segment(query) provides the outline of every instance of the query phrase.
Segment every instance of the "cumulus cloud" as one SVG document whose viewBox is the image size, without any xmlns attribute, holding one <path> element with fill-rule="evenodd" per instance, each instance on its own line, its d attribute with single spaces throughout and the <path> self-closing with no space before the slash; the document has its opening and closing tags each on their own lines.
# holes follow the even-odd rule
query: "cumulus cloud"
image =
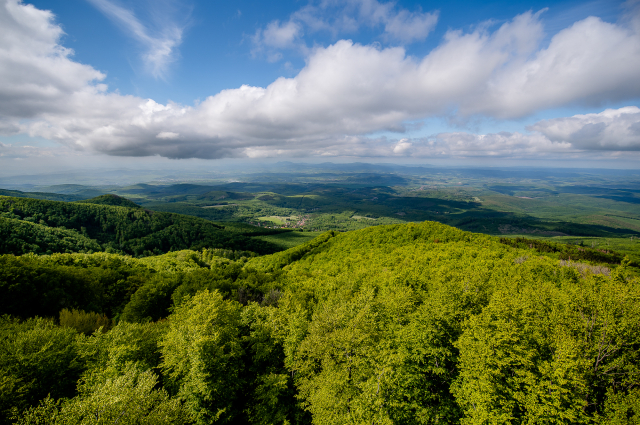
<svg viewBox="0 0 640 425">
<path fill-rule="evenodd" d="M 541 121 L 527 128 L 542 133 L 550 140 L 570 143 L 575 147 L 583 149 L 627 151 L 634 150 L 640 151 L 640 108 L 633 106 L 616 109 L 608 109 L 600 113 L 587 114 Z"/>
<path fill-rule="evenodd" d="M 151 15 L 154 19 L 153 27 L 143 24 L 133 11 L 122 6 L 111 0 L 87 0 L 138 42 L 142 45 L 145 51 L 141 57 L 152 75 L 156 78 L 164 78 L 170 64 L 176 60 L 176 50 L 181 43 L 185 25 L 172 21 L 175 17 L 176 2 L 171 0 L 149 2 L 148 8 L 157 11 Z"/>
<path fill-rule="evenodd" d="M 53 22 L 52 12 L 37 9 L 31 5 L 27 5 L 15 0 L 1 0 L 0 5 L 0 80 L 0 121 L 3 127 L 15 130 L 18 118 L 32 118 L 43 112 L 72 113 L 76 109 L 65 101 L 71 96 L 93 96 L 107 87 L 91 84 L 102 80 L 106 76 L 89 66 L 74 62 L 71 58 L 73 51 L 60 45 L 59 41 L 63 33 L 62 29 Z"/>
<path fill-rule="evenodd" d="M 572 102 L 578 99 L 588 104 L 596 105 L 606 100 L 621 100 L 640 93 L 640 79 L 636 78 L 640 69 L 640 34 L 633 29 L 605 22 L 595 17 L 589 17 L 556 34 L 547 48 L 536 51 L 522 51 L 534 55 L 532 59 L 526 59 L 521 54 L 505 63 L 503 68 L 494 73 L 487 83 L 492 89 L 488 94 L 489 107 L 470 102 L 464 106 L 467 113 L 481 112 L 501 117 L 523 116 L 528 114 L 533 110 L 538 110 Z"/>
<path fill-rule="evenodd" d="M 16 0 L 0 0 L 0 126 L 8 133 L 19 131 L 59 142 L 74 149 L 124 156 L 158 155 L 171 158 L 211 158 L 234 157 L 351 155 L 426 156 L 445 153 L 456 155 L 547 154 L 592 149 L 622 150 L 637 147 L 637 112 L 631 109 L 567 118 L 538 123 L 530 128 L 533 134 L 503 133 L 484 135 L 449 133 L 422 140 L 369 139 L 366 135 L 384 130 L 402 132 L 407 121 L 454 114 L 459 117 L 482 116 L 501 118 L 521 117 L 543 109 L 578 103 L 587 104 L 638 98 L 640 92 L 640 37 L 631 26 L 615 25 L 590 17 L 554 35 L 547 46 L 540 45 L 544 37 L 540 14 L 524 13 L 491 32 L 484 27 L 471 32 L 449 31 L 440 45 L 422 58 L 410 57 L 402 47 L 383 48 L 341 40 L 329 46 L 316 48 L 309 56 L 305 67 L 294 78 L 280 78 L 266 87 L 244 86 L 223 91 L 191 106 L 160 102 L 111 92 L 100 82 L 105 76 L 91 67 L 73 61 L 71 51 L 59 45 L 62 32 L 51 14 Z M 284 31 L 286 24 L 278 24 L 270 43 L 283 45 L 295 39 L 295 31 Z M 385 12 L 372 8 L 371 16 Z"/>
<path fill-rule="evenodd" d="M 396 154 L 404 154 L 410 150 L 412 146 L 412 142 L 411 144 L 408 139 L 404 138 L 397 142 L 393 148 L 393 153 Z"/>
<path fill-rule="evenodd" d="M 580 115 L 540 121 L 526 128 L 531 133 L 505 132 L 489 134 L 474 134 L 462 132 L 441 133 L 429 138 L 423 138 L 414 140 L 402 139 L 388 149 L 389 153 L 401 153 L 415 157 L 430 157 L 441 155 L 470 158 L 479 157 L 540 158 L 551 156 L 573 155 L 591 151 L 601 156 L 603 150 L 615 153 L 622 151 L 640 151 L 640 108 L 633 106 L 616 109 L 608 109 L 600 113 Z"/>
</svg>

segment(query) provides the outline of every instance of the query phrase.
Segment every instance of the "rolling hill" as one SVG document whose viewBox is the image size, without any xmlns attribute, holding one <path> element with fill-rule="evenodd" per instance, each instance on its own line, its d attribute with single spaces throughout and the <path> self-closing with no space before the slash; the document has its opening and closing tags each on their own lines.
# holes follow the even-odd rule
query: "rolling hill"
<svg viewBox="0 0 640 425">
<path fill-rule="evenodd" d="M 73 203 L 0 196 L 0 253 L 24 254 L 29 253 L 41 254 L 59 252 L 87 252 L 101 250 L 137 256 L 145 256 L 186 249 L 218 248 L 267 254 L 280 250 L 275 244 L 250 237 L 235 224 L 228 230 L 222 225 L 204 219 L 176 214 L 145 210 L 122 198 L 105 195 L 93 200 Z M 278 233 L 277 230 L 260 229 L 260 234 Z M 113 206 L 113 202 L 125 206 Z"/>
<path fill-rule="evenodd" d="M 40 378 L 22 387 L 22 392 L 6 391 L 0 400 L 22 406 L 22 418 L 58 417 L 61 422 L 78 420 L 91 403 L 115 406 L 125 403 L 144 403 L 143 415 L 172 413 L 175 423 L 288 423 L 292 424 L 397 423 L 547 423 L 551 417 L 557 423 L 635 423 L 640 412 L 640 392 L 635 384 L 639 375 L 640 286 L 625 258 L 587 248 L 567 248 L 532 240 L 509 240 L 463 231 L 434 221 L 374 227 L 343 233 L 330 231 L 292 249 L 258 257 L 224 258 L 222 250 L 182 251 L 138 259 L 116 254 L 57 254 L 46 256 L 0 256 L 0 296 L 11 301 L 2 312 L 22 317 L 20 324 L 5 317 L 0 325 L 6 347 L 19 347 L 30 362 L 12 360 L 17 350 L 0 351 L 0 365 L 9 388 L 34 375 L 28 364 L 38 362 Z M 104 314 L 119 319 L 110 330 L 90 334 L 105 322 Z M 32 317 L 55 314 L 60 310 L 59 326 Z M 53 359 L 75 357 L 78 361 L 56 366 Z M 144 378 L 153 383 L 145 390 L 136 383 Z M 41 384 L 59 376 L 55 389 Z M 117 393 L 108 389 L 117 384 Z"/>
</svg>

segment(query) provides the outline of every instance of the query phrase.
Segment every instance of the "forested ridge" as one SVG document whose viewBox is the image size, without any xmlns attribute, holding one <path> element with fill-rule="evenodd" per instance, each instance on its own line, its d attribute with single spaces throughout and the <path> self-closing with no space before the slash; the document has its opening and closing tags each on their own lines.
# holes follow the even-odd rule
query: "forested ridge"
<svg viewBox="0 0 640 425">
<path fill-rule="evenodd" d="M 46 255 L 0 255 L 0 295 L 1 303 L 0 402 L 3 423 L 36 424 L 118 423 L 133 424 L 191 423 L 276 424 L 399 424 L 572 423 L 617 424 L 638 423 L 640 408 L 640 287 L 629 262 L 563 259 L 563 252 L 521 240 L 510 244 L 486 235 L 469 233 L 431 221 L 418 224 L 381 226 L 345 233 L 328 232 L 306 244 L 267 256 L 221 249 L 185 250 L 140 258 L 111 253 L 73 253 Z"/>
<path fill-rule="evenodd" d="M 83 203 L 87 203 L 100 205 L 104 205 L 119 206 L 131 208 L 141 208 L 141 206 L 123 197 L 111 194 L 104 194 L 106 195 L 101 195 L 94 198 L 78 201 L 77 202 Z"/>
<path fill-rule="evenodd" d="M 31 253 L 42 254 L 104 251 L 137 256 L 157 255 L 176 250 L 211 248 L 252 251 L 261 254 L 273 253 L 280 249 L 267 242 L 252 238 L 236 225 L 226 226 L 203 219 L 178 214 L 158 212 L 143 209 L 129 201 L 108 194 L 94 199 L 75 203 L 0 196 L 0 254 L 24 254 Z"/>
</svg>

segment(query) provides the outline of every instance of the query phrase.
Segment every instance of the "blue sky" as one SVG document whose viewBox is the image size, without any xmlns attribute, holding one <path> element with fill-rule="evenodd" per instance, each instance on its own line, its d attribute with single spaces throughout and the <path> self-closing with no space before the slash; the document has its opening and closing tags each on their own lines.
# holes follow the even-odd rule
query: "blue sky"
<svg viewBox="0 0 640 425">
<path fill-rule="evenodd" d="M 144 48 L 89 1 L 85 0 L 47 1 L 27 2 L 39 8 L 53 11 L 66 34 L 62 40 L 64 45 L 74 50 L 74 60 L 91 65 L 108 75 L 104 82 L 114 89 L 164 103 L 169 100 L 187 104 L 225 89 L 238 87 L 244 84 L 265 87 L 280 76 L 293 77 L 304 65 L 305 56 L 286 48 L 282 50 L 283 59 L 270 63 L 264 56 L 252 56 L 252 37 L 274 20 L 286 21 L 291 15 L 307 4 L 299 1 L 261 2 L 236 1 L 164 2 L 160 1 L 114 2 L 135 11 L 141 22 L 153 28 L 154 22 L 144 10 L 148 8 L 158 8 L 160 13 L 168 13 L 172 6 L 178 10 L 175 21 L 184 28 L 183 42 L 176 48 L 178 59 L 168 67 L 165 79 L 154 78 L 146 72 L 140 56 Z M 548 8 L 544 15 L 544 26 L 555 32 L 591 15 L 599 16 L 613 23 L 620 17 L 622 2 L 610 1 L 586 2 L 582 1 L 480 2 L 458 1 L 436 2 L 414 2 L 396 2 L 397 7 L 412 11 L 439 12 L 439 23 L 424 41 L 407 45 L 408 54 L 423 56 L 436 47 L 448 29 L 469 29 L 488 21 L 495 21 L 496 26 L 530 10 L 535 12 Z M 345 31 L 335 37 L 326 31 L 309 32 L 305 37 L 309 45 L 317 44 L 326 46 L 344 37 L 362 44 L 381 42 L 381 28 L 363 26 L 359 31 Z M 394 45 L 393 41 L 383 45 Z"/>
<path fill-rule="evenodd" d="M 256 160 L 358 160 L 455 164 L 531 164 L 636 168 L 640 157 L 640 23 L 639 2 L 610 1 L 448 2 L 361 0 L 286 1 L 271 3 L 254 1 L 122 0 L 0 0 L 0 119 L 0 164 L 6 170 L 59 166 L 132 164 L 132 159 L 160 164 L 199 161 Z"/>
</svg>

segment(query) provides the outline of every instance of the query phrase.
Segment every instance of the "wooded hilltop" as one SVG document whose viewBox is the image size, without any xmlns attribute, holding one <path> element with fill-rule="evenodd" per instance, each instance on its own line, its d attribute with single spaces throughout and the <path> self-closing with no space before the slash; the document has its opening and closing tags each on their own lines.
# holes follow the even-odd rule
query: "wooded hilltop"
<svg viewBox="0 0 640 425">
<path fill-rule="evenodd" d="M 282 252 L 250 235 L 263 229 L 212 223 L 206 220 L 132 207 L 0 197 L 0 423 L 5 424 L 224 424 L 627 424 L 640 422 L 640 286 L 633 263 L 614 253 L 525 240 L 504 240 L 431 222 L 379 226 L 342 233 L 330 231 L 303 245 Z"/>
</svg>

